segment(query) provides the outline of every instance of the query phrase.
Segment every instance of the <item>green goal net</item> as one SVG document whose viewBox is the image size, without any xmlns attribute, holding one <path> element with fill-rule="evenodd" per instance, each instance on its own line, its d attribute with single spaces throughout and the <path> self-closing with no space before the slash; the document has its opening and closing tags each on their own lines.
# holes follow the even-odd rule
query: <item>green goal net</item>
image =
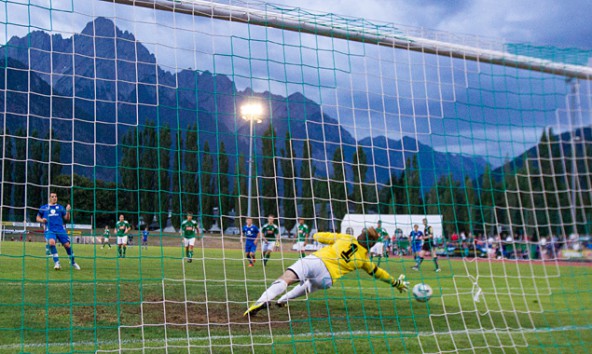
<svg viewBox="0 0 592 354">
<path fill-rule="evenodd" d="M 377 352 L 490 352 L 583 353 L 592 348 L 592 64 L 592 51 L 547 47 L 424 30 L 251 1 L 204 1 L 128 0 L 99 1 L 1 0 L 0 5 L 0 143 L 2 147 L 0 202 L 0 353 L 76 353 Z M 322 232 L 365 236 L 373 226 L 383 241 L 372 247 L 342 235 L 331 247 L 336 251 L 348 239 L 347 250 L 328 258 Z M 402 273 L 410 283 L 409 292 L 403 293 L 383 281 L 393 282 L 382 270 L 397 279 Z M 300 282 L 285 288 L 282 276 L 299 276 Z M 250 238 L 258 234 L 247 219 L 265 235 L 253 246 Z M 276 300 L 261 305 L 264 292 Z M 284 302 L 285 291 L 299 296 Z"/>
</svg>

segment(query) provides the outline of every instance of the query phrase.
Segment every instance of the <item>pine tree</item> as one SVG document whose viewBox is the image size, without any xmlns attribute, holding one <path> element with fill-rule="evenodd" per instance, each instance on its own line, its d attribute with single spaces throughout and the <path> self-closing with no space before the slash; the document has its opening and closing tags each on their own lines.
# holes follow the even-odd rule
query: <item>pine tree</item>
<svg viewBox="0 0 592 354">
<path fill-rule="evenodd" d="M 158 185 L 159 197 L 158 195 L 159 203 L 159 209 L 160 215 L 158 217 L 161 229 L 165 228 L 167 223 L 169 212 L 170 204 L 172 197 L 171 189 L 170 156 L 172 148 L 171 129 L 167 126 L 159 128 L 158 148 L 159 160 L 158 162 L 159 166 L 158 170 L 159 174 Z"/>
<path fill-rule="evenodd" d="M 177 216 L 181 214 L 182 192 L 181 194 L 182 174 L 181 172 L 183 164 L 183 140 L 182 135 L 180 130 L 178 130 L 176 136 L 176 149 L 174 152 L 174 161 L 172 175 L 173 192 L 172 205 L 172 209 L 173 213 L 172 222 L 173 225 L 177 230 L 180 226 L 181 222 L 181 218 Z"/>
<path fill-rule="evenodd" d="M 424 206 L 421 188 L 420 169 L 419 168 L 417 154 L 414 154 L 412 158 L 407 160 L 406 171 L 405 188 L 407 192 L 406 196 L 408 201 L 408 209 L 407 213 L 412 214 L 425 214 Z"/>
<path fill-rule="evenodd" d="M 234 199 L 230 191 L 229 165 L 229 161 L 224 142 L 222 140 L 220 143 L 218 157 L 218 163 L 219 189 L 220 191 L 219 195 L 220 215 L 225 216 L 229 215 L 234 206 Z M 230 218 L 222 218 L 222 226 L 230 222 Z"/>
<path fill-rule="evenodd" d="M 247 212 L 247 178 L 246 161 L 244 155 L 240 154 L 236 162 L 237 164 L 235 171 L 237 171 L 236 176 L 236 180 L 234 185 L 235 205 L 235 209 L 239 215 L 246 216 Z"/>
<path fill-rule="evenodd" d="M 302 213 L 301 217 L 310 220 L 315 218 L 314 202 L 312 192 L 312 177 L 314 174 L 314 168 L 312 164 L 311 153 L 311 145 L 309 140 L 305 140 L 303 147 L 303 151 L 301 168 L 300 173 L 300 180 L 302 184 L 302 193 L 301 197 L 302 203 Z"/>
<path fill-rule="evenodd" d="M 359 214 L 362 213 L 362 214 L 366 212 L 365 203 L 363 192 L 364 188 L 364 184 L 368 167 L 367 166 L 367 159 L 363 148 L 359 146 L 356 152 L 353 156 L 353 161 L 352 165 L 354 180 L 354 184 L 353 193 L 350 199 L 355 203 L 355 212 Z"/>
<path fill-rule="evenodd" d="M 2 146 L 5 158 L 2 162 L 3 179 L 2 198 L 3 209 L 2 212 L 2 221 L 11 220 L 12 211 L 10 206 L 13 206 L 12 199 L 15 185 L 14 182 L 14 153 L 13 138 L 10 137 L 10 134 L 7 130 L 5 138 L 6 144 Z"/>
<path fill-rule="evenodd" d="M 199 171 L 200 191 L 199 190 L 200 202 L 200 208 L 203 225 L 207 230 L 214 223 L 213 212 L 215 196 L 215 192 L 213 184 L 213 156 L 208 142 L 206 141 L 203 148 L 203 152 L 200 159 L 201 163 Z"/>
<path fill-rule="evenodd" d="M 55 130 L 52 128 L 50 138 L 51 149 L 51 153 L 50 170 L 51 180 L 49 181 L 50 185 L 53 185 L 54 178 L 58 177 L 62 172 L 62 165 L 60 164 L 61 160 L 61 143 L 55 139 Z"/>
<path fill-rule="evenodd" d="M 277 189 L 276 180 L 277 176 L 276 169 L 276 133 L 271 124 L 270 124 L 263 134 L 262 139 L 262 151 L 263 155 L 262 168 L 262 184 L 263 208 L 265 215 L 271 214 L 277 214 L 278 207 L 277 204 Z"/>
<path fill-rule="evenodd" d="M 197 130 L 195 125 L 192 125 L 187 128 L 186 139 L 184 154 L 184 162 L 185 164 L 181 174 L 181 183 L 180 190 L 182 203 L 181 208 L 181 220 L 184 219 L 186 213 L 191 212 L 195 214 L 199 211 L 199 207 L 198 160 Z"/>
<path fill-rule="evenodd" d="M 140 134 L 139 149 L 140 155 L 139 166 L 140 170 L 137 172 L 140 176 L 139 180 L 140 184 L 140 208 L 139 212 L 147 225 L 151 224 L 158 213 L 159 203 L 158 197 L 159 191 L 158 157 L 157 134 L 156 128 L 153 122 L 149 121 Z"/>
<path fill-rule="evenodd" d="M 335 151 L 332 160 L 332 166 L 333 172 L 330 183 L 330 199 L 335 225 L 335 229 L 339 230 L 341 221 L 347 212 L 347 190 L 345 174 L 345 166 L 343 158 L 343 152 L 340 146 Z"/>
<path fill-rule="evenodd" d="M 294 155 L 290 135 L 287 131 L 285 141 L 285 145 L 281 152 L 282 159 L 281 164 L 283 180 L 283 189 L 284 193 L 283 197 L 283 223 L 282 223 L 287 230 L 291 230 L 295 224 L 296 220 L 295 182 Z"/>
<path fill-rule="evenodd" d="M 116 213 L 123 213 L 138 210 L 139 192 L 140 184 L 139 186 L 138 165 L 138 148 L 139 132 L 137 128 L 133 128 L 123 137 L 122 158 L 120 165 L 121 183 L 122 188 L 120 189 L 121 195 L 118 199 L 119 203 L 113 207 L 117 208 Z M 131 217 L 136 217 L 131 215 L 125 215 L 129 221 Z M 148 223 L 152 220 L 146 220 Z"/>
<path fill-rule="evenodd" d="M 47 190 L 41 186 L 47 185 L 47 177 L 42 161 L 48 161 L 44 157 L 44 143 L 39 139 L 39 134 L 36 130 L 31 133 L 33 138 L 29 140 L 29 151 L 27 163 L 27 206 L 29 207 L 26 212 L 26 218 L 30 221 L 34 220 L 36 212 L 35 208 L 38 208 L 45 200 L 47 195 Z"/>
</svg>

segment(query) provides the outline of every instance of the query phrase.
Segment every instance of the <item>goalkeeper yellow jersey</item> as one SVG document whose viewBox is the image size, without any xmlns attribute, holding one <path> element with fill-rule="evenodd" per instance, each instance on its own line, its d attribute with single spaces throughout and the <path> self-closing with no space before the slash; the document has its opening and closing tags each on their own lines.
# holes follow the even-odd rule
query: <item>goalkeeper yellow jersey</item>
<svg viewBox="0 0 592 354">
<path fill-rule="evenodd" d="M 327 245 L 313 254 L 323 261 L 332 278 L 333 282 L 345 275 L 357 269 L 362 269 L 374 277 L 390 284 L 394 283 L 394 278 L 387 272 L 370 261 L 368 257 L 368 250 L 359 243 L 353 236 L 346 234 L 324 232 L 314 234 L 314 239 L 319 242 Z"/>
</svg>

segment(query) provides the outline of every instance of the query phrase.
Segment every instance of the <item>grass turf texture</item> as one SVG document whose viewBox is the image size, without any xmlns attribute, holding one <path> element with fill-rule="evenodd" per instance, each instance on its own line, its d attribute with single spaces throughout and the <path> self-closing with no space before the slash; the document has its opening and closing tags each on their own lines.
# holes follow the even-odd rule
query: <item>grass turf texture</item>
<svg viewBox="0 0 592 354">
<path fill-rule="evenodd" d="M 28 352 L 86 352 L 141 349 L 148 353 L 162 353 L 166 344 L 168 353 L 205 352 L 331 352 L 410 352 L 473 351 L 473 347 L 488 347 L 490 352 L 586 352 L 592 345 L 592 280 L 590 267 L 506 261 L 474 262 L 440 259 L 442 273 L 434 273 L 431 261 L 425 261 L 420 272 L 411 271 L 412 259 L 394 257 L 380 264 L 393 275 L 406 274 L 412 286 L 421 281 L 432 285 L 434 297 L 426 304 L 414 301 L 411 295 L 400 294 L 386 284 L 375 280 L 365 274 L 350 274 L 327 291 L 318 291 L 309 300 L 292 302 L 289 308 L 264 310 L 250 321 L 241 316 L 251 302 L 297 258 L 293 252 L 275 253 L 265 269 L 259 260 L 254 268 L 248 268 L 238 245 L 221 249 L 196 249 L 193 264 L 182 261 L 182 247 L 151 247 L 147 250 L 129 247 L 126 259 L 117 259 L 117 248 L 103 250 L 94 245 L 75 245 L 75 255 L 83 271 L 75 271 L 69 266 L 63 248 L 59 248 L 63 271 L 55 272 L 42 243 L 5 242 L 1 244 L 0 267 L 0 353 Z M 468 275 L 476 278 L 485 295 L 478 304 L 473 301 L 473 283 Z"/>
</svg>

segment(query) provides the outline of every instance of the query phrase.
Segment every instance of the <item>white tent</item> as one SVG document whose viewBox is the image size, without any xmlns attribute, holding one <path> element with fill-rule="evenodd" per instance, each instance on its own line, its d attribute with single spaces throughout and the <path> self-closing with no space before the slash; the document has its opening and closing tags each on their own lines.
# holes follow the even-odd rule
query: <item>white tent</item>
<svg viewBox="0 0 592 354">
<path fill-rule="evenodd" d="M 411 214 L 397 215 L 384 215 L 346 214 L 341 224 L 341 233 L 347 233 L 353 235 L 359 235 L 364 227 L 376 227 L 379 220 L 382 222 L 382 227 L 386 229 L 390 236 L 394 234 L 396 229 L 400 229 L 404 235 L 409 235 L 413 228 L 414 223 L 419 225 L 419 229 L 423 232 L 423 218 L 427 219 L 428 223 L 432 227 L 435 239 L 443 236 L 442 215 L 436 215 Z"/>
</svg>

